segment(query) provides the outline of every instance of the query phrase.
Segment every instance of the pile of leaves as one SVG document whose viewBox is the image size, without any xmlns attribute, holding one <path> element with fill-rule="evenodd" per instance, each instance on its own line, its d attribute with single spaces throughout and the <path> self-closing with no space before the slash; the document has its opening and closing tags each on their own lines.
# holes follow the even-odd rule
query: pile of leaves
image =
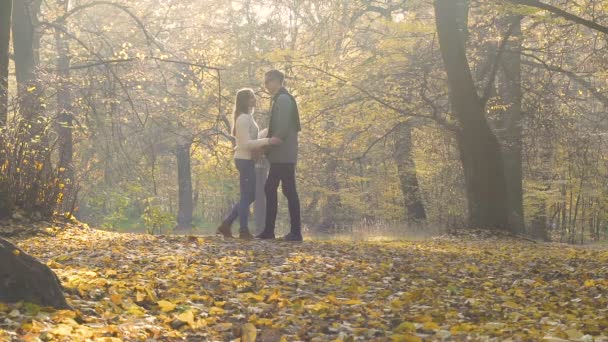
<svg viewBox="0 0 608 342">
<path fill-rule="evenodd" d="M 25 303 L 0 305 L 0 340 L 91 341 L 149 340 L 170 341 L 234 340 L 247 341 L 365 341 L 476 340 L 541 340 L 608 341 L 608 251 L 554 244 L 544 244 L 515 239 L 445 239 L 385 242 L 312 241 L 297 244 L 280 242 L 224 240 L 216 237 L 180 236 L 158 236 L 112 233 L 82 227 L 54 230 L 54 237 L 40 236 L 16 240 L 20 247 L 47 263 L 60 276 L 73 311 L 57 311 Z"/>
</svg>

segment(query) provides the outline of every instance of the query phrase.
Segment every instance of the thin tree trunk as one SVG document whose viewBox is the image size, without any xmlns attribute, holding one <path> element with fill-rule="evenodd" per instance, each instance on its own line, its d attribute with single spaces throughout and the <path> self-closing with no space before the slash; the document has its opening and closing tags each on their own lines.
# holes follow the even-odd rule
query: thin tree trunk
<svg viewBox="0 0 608 342">
<path fill-rule="evenodd" d="M 74 198 L 73 184 L 75 175 L 75 171 L 73 167 L 73 131 L 72 96 L 69 84 L 70 72 L 70 65 L 69 46 L 62 33 L 57 30 L 55 32 L 55 38 L 57 53 L 57 75 L 58 79 L 57 96 L 57 121 L 58 141 L 59 163 L 61 181 L 64 185 L 62 192 L 62 208 L 64 212 L 70 212 Z M 64 8 L 64 12 L 68 12 L 69 0 L 63 0 L 62 4 Z"/>
<path fill-rule="evenodd" d="M 340 189 L 340 186 L 337 179 L 337 173 L 338 161 L 334 158 L 330 158 L 327 162 L 324 173 L 327 178 L 326 179 L 325 187 L 331 192 L 327 194 L 325 205 L 321 207 L 321 221 L 318 227 L 318 231 L 323 232 L 330 232 L 335 230 L 338 224 L 337 215 L 341 206 L 341 202 L 339 193 Z"/>
<path fill-rule="evenodd" d="M 6 124 L 8 116 L 8 81 L 9 59 L 10 33 L 11 29 L 12 6 L 14 1 L 10 0 L 0 0 L 0 126 L 4 126 Z"/>
<path fill-rule="evenodd" d="M 396 133 L 394 146 L 393 157 L 396 163 L 399 177 L 401 190 L 404 202 L 406 215 L 408 222 L 414 223 L 426 220 L 426 212 L 423 204 L 418 181 L 415 162 L 413 158 L 412 143 L 412 127 L 410 123 L 405 123 Z"/>
<path fill-rule="evenodd" d="M 459 28 L 457 15 L 459 7 L 463 6 L 464 0 L 435 0 L 435 14 L 440 47 L 447 73 L 451 100 L 456 117 L 460 124 L 461 128 L 457 135 L 461 161 L 464 171 L 469 213 L 469 224 L 474 227 L 488 229 L 509 230 L 508 219 L 508 208 L 506 182 L 500 145 L 496 136 L 491 130 L 485 117 L 485 107 L 477 94 L 466 56 L 464 36 Z"/>
<path fill-rule="evenodd" d="M 534 214 L 531 220 L 530 227 L 530 233 L 531 237 L 547 241 L 549 240 L 548 228 L 547 226 L 549 222 L 552 227 L 557 217 L 558 224 L 554 224 L 559 228 L 560 226 L 559 222 L 560 216 L 560 203 L 555 204 L 555 210 L 550 220 L 547 220 L 547 202 L 545 194 L 541 194 L 535 197 L 533 206 L 535 207 Z M 541 167 L 540 171 L 533 177 L 546 187 L 545 191 L 549 190 L 551 186 L 551 176 L 552 172 L 550 167 L 553 150 L 552 142 L 546 141 L 540 146 L 540 156 L 539 160 Z"/>
<path fill-rule="evenodd" d="M 182 145 L 178 145 L 176 151 L 178 171 L 178 210 L 176 230 L 181 230 L 188 231 L 192 229 L 193 209 L 193 194 L 191 170 L 191 157 L 190 152 L 191 144 L 187 143 Z"/>
</svg>

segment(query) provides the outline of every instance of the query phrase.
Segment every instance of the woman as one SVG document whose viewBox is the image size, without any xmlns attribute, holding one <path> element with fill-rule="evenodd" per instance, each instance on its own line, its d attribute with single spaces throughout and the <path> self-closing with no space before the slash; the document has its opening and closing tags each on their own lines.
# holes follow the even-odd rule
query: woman
<svg viewBox="0 0 608 342">
<path fill-rule="evenodd" d="M 242 239 L 252 239 L 253 237 L 248 228 L 249 208 L 255 197 L 256 181 L 255 164 L 255 160 L 260 153 L 259 152 L 264 146 L 280 144 L 281 140 L 275 137 L 258 139 L 259 128 L 253 117 L 256 104 L 256 98 L 254 92 L 250 89 L 242 89 L 237 93 L 234 113 L 233 128 L 232 133 L 236 140 L 236 145 L 234 155 L 235 163 L 239 172 L 240 182 L 240 199 L 239 203 L 235 205 L 230 213 L 219 227 L 217 231 L 225 237 L 232 237 L 231 226 L 238 216 L 240 223 L 240 232 L 239 237 Z"/>
</svg>

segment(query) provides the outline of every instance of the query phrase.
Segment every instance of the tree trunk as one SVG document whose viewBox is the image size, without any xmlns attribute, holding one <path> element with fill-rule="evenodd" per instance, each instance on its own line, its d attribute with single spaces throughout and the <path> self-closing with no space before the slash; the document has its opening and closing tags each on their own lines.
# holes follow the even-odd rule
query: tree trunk
<svg viewBox="0 0 608 342">
<path fill-rule="evenodd" d="M 559 223 L 560 203 L 556 203 L 557 208 L 552 218 L 548 221 L 547 212 L 547 201 L 545 193 L 541 193 L 541 194 L 533 196 L 533 206 L 535 207 L 534 214 L 531 219 L 529 235 L 534 238 L 545 241 L 549 241 L 549 221 L 553 225 L 554 219 L 557 215 L 557 220 Z M 552 158 L 553 148 L 552 143 L 547 139 L 539 146 L 540 150 L 540 159 L 539 157 L 540 170 L 533 177 L 538 181 L 545 186 L 545 191 L 549 190 L 551 186 L 551 181 L 552 171 L 550 167 Z M 554 225 L 559 228 L 559 224 Z"/>
<path fill-rule="evenodd" d="M 176 153 L 178 168 L 178 213 L 176 230 L 181 230 L 188 231 L 192 229 L 193 209 L 193 192 L 192 187 L 191 164 L 190 148 L 192 144 L 188 143 L 182 145 L 178 145 Z"/>
<path fill-rule="evenodd" d="M 454 15 L 465 0 L 435 0 L 435 15 L 441 53 L 447 72 L 451 101 L 455 115 L 461 127 L 457 137 L 460 152 L 460 156 L 464 171 L 469 213 L 469 224 L 473 227 L 489 229 L 509 230 L 507 194 L 504 166 L 500 145 L 496 136 L 490 128 L 485 116 L 485 108 L 476 91 L 466 55 L 463 33 L 459 28 L 457 16 Z"/>
<path fill-rule="evenodd" d="M 41 0 L 20 0 L 13 3 L 13 19 L 12 23 L 13 35 L 13 43 L 15 67 L 18 86 L 19 110 L 21 117 L 29 122 L 33 122 L 35 117 L 41 113 L 41 104 L 40 99 L 42 92 L 42 88 L 40 83 L 37 79 L 36 70 L 39 63 L 39 56 L 38 52 L 40 43 L 40 36 L 36 29 L 38 25 L 38 14 L 40 10 Z M 34 129 L 33 135 L 37 133 Z"/>
<path fill-rule="evenodd" d="M 12 10 L 12 0 L 0 0 L 0 126 L 4 126 L 6 124 L 8 116 L 8 79 L 10 34 Z"/>
<path fill-rule="evenodd" d="M 321 221 L 316 229 L 320 232 L 324 232 L 328 233 L 336 230 L 338 223 L 337 215 L 341 206 L 341 201 L 339 193 L 340 187 L 337 177 L 337 173 L 338 161 L 334 158 L 330 158 L 326 163 L 324 175 L 326 176 L 325 185 L 328 191 L 326 198 L 326 203 L 322 206 L 320 214 Z"/>
<path fill-rule="evenodd" d="M 499 137 L 502 143 L 507 189 L 509 213 L 509 224 L 512 230 L 519 233 L 525 233 L 523 202 L 522 141 L 522 113 L 521 109 L 522 103 L 521 80 L 521 17 L 517 15 L 511 15 L 503 20 L 506 28 L 512 27 L 512 33 L 505 46 L 505 53 L 500 62 L 498 89 L 498 93 L 502 99 L 504 107 L 499 116 Z"/>
<path fill-rule="evenodd" d="M 70 72 L 69 44 L 65 39 L 62 32 L 55 30 L 55 38 L 57 53 L 57 76 L 58 80 L 57 85 L 57 121 L 59 164 L 61 181 L 64 185 L 62 192 L 62 208 L 64 212 L 71 212 L 75 194 L 73 187 L 74 176 L 73 159 L 73 131 L 72 96 L 69 84 Z M 67 13 L 69 0 L 60 1 L 64 7 L 63 11 Z"/>
<path fill-rule="evenodd" d="M 4 239 L 0 239 L 0 302 L 13 302 L 24 301 L 34 303 L 43 306 L 50 306 L 60 309 L 71 309 L 64 297 L 59 280 L 49 267 L 38 261 Z"/>
<path fill-rule="evenodd" d="M 408 222 L 414 223 L 426 220 L 426 212 L 421 197 L 417 175 L 415 162 L 413 158 L 412 143 L 412 127 L 410 123 L 404 123 L 395 136 L 394 151 L 393 156 L 397 166 L 401 189 L 404 201 L 406 215 Z"/>
</svg>

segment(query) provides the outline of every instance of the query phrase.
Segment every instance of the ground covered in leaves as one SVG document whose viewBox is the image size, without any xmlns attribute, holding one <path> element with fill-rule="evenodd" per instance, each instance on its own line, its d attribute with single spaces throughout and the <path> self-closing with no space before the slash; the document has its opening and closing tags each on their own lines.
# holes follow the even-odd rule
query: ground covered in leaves
<svg viewBox="0 0 608 342">
<path fill-rule="evenodd" d="M 0 340 L 119 341 L 125 340 L 190 341 L 252 341 L 257 334 L 257 341 L 333 341 L 506 340 L 547 340 L 608 341 L 608 250 L 539 243 L 515 239 L 438 238 L 421 241 L 378 242 L 310 241 L 299 244 L 279 242 L 244 242 L 213 237 L 136 235 L 105 232 L 83 227 L 68 227 L 60 229 L 49 228 L 46 234 L 24 239 L 13 239 L 20 247 L 45 262 L 59 275 L 74 311 L 55 311 L 29 304 L 0 304 Z"/>
</svg>

